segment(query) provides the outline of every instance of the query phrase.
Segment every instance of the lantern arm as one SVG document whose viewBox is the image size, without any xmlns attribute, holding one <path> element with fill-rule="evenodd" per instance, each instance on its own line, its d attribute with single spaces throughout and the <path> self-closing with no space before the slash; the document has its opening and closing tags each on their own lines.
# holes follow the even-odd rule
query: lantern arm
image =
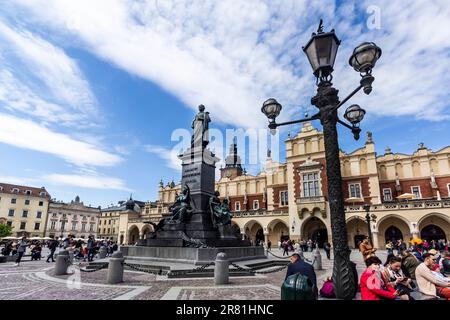
<svg viewBox="0 0 450 320">
<path fill-rule="evenodd" d="M 355 140 L 359 140 L 360 136 L 361 129 L 360 128 L 356 126 L 352 126 L 344 122 L 338 118 L 337 121 L 338 123 L 351 130 L 354 136 L 354 137 Z"/>
<path fill-rule="evenodd" d="M 314 120 L 320 119 L 320 112 L 308 118 L 292 121 L 280 123 L 277 123 L 274 121 L 270 123 L 269 124 L 269 128 L 272 129 L 276 129 L 277 127 L 294 124 L 306 122 Z"/>
<path fill-rule="evenodd" d="M 357 93 L 364 87 L 361 83 L 355 90 L 354 90 L 335 107 L 334 106 L 334 110 L 336 110 L 340 108 L 343 105 Z"/>
</svg>

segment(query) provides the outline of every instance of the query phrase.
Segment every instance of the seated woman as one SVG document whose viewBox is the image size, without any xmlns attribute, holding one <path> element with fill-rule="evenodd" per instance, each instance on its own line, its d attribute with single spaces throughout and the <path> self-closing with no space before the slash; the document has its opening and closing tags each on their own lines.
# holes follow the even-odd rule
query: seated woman
<svg viewBox="0 0 450 320">
<path fill-rule="evenodd" d="M 400 291 L 395 289 L 390 285 L 384 281 L 380 271 L 381 260 L 375 256 L 374 257 L 370 257 L 365 261 L 367 268 L 363 273 L 360 280 L 361 300 L 405 300 L 409 300 L 408 295 L 404 294 Z"/>
<path fill-rule="evenodd" d="M 394 256 L 389 259 L 385 265 L 385 269 L 382 272 L 382 276 L 384 281 L 395 289 L 400 291 L 409 296 L 409 294 L 413 289 L 412 284 L 412 280 L 405 276 L 401 268 L 402 266 L 402 258 Z"/>
</svg>

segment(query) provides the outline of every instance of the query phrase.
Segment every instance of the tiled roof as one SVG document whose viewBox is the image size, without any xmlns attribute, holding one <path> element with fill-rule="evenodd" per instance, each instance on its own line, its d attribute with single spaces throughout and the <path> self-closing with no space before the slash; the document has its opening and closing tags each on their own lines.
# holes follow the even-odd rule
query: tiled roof
<svg viewBox="0 0 450 320">
<path fill-rule="evenodd" d="M 2 183 L 0 183 L 0 193 L 15 194 L 23 195 L 27 195 L 36 197 L 40 197 L 41 192 L 45 192 L 45 198 L 51 199 L 49 198 L 51 198 L 45 187 L 39 188 L 34 187 L 17 185 Z M 27 192 L 31 192 L 31 194 L 27 194 Z M 13 190 L 19 190 L 15 192 Z"/>
</svg>

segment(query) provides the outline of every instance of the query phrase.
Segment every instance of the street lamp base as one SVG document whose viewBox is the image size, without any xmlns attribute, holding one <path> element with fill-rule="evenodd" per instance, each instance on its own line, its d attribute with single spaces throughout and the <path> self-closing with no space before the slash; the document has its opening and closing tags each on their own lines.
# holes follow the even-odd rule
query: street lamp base
<svg viewBox="0 0 450 320">
<path fill-rule="evenodd" d="M 351 300 L 355 298 L 356 294 L 356 290 L 357 278 L 355 280 L 355 269 L 350 260 L 350 250 L 346 253 L 335 252 L 334 262 L 333 269 L 333 275 L 332 277 L 335 295 L 339 299 L 347 300 Z"/>
</svg>

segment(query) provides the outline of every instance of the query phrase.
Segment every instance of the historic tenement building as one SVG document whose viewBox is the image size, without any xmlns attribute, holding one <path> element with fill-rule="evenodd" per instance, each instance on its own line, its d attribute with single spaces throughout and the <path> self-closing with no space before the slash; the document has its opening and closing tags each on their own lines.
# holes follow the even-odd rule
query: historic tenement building
<svg viewBox="0 0 450 320">
<path fill-rule="evenodd" d="M 157 224 L 160 220 L 162 216 L 163 208 L 158 202 L 145 202 L 134 200 L 130 197 L 130 199 L 126 201 L 119 201 L 118 204 L 102 209 L 100 218 L 98 234 L 99 238 L 116 241 L 120 244 L 132 244 L 136 243 L 138 239 L 142 238 L 144 239 L 154 230 L 153 226 L 150 222 Z M 166 207 L 164 211 L 168 211 Z"/>
<path fill-rule="evenodd" d="M 48 214 L 47 230 L 46 235 L 60 237 L 67 237 L 68 235 L 72 235 L 77 238 L 87 239 L 89 235 L 97 236 L 97 232 L 100 213 L 100 208 L 96 208 L 89 206 L 85 206 L 83 202 L 81 202 L 78 196 L 69 203 L 67 203 L 60 201 L 51 201 L 49 205 Z"/>
<path fill-rule="evenodd" d="M 19 237 L 24 235 L 28 237 L 43 237 L 45 234 L 45 227 L 47 220 L 47 213 L 50 200 L 50 196 L 44 187 L 40 188 L 0 183 L 0 220 L 13 227 L 13 236 Z"/>
<path fill-rule="evenodd" d="M 408 240 L 412 237 L 435 239 L 450 239 L 450 146 L 434 152 L 422 144 L 411 154 L 393 153 L 388 147 L 383 155 L 376 155 L 373 138 L 369 132 L 365 144 L 360 148 L 350 153 L 340 152 L 349 245 L 353 248 L 368 232 L 364 204 L 370 205 L 369 212 L 377 217 L 370 224 L 376 247 L 384 247 L 387 240 L 401 239 Z M 234 216 L 233 223 L 240 231 L 243 237 L 247 237 L 253 241 L 271 241 L 274 245 L 281 239 L 314 239 L 321 245 L 326 241 L 331 241 L 330 214 L 329 210 L 323 133 L 313 127 L 311 123 L 305 123 L 297 135 L 286 140 L 286 163 L 273 162 L 269 151 L 264 171 L 256 175 L 247 174 L 242 167 L 236 144 L 232 144 L 216 187 L 222 198 L 228 198 Z M 119 206 L 103 209 L 99 228 L 101 237 L 118 239 L 120 243 L 135 243 L 138 237 L 145 238 L 154 228 L 149 222 L 157 223 L 175 200 L 176 195 L 180 192 L 180 186 L 172 182 L 165 185 L 160 182 L 158 201 L 136 204 L 121 202 Z"/>
</svg>

